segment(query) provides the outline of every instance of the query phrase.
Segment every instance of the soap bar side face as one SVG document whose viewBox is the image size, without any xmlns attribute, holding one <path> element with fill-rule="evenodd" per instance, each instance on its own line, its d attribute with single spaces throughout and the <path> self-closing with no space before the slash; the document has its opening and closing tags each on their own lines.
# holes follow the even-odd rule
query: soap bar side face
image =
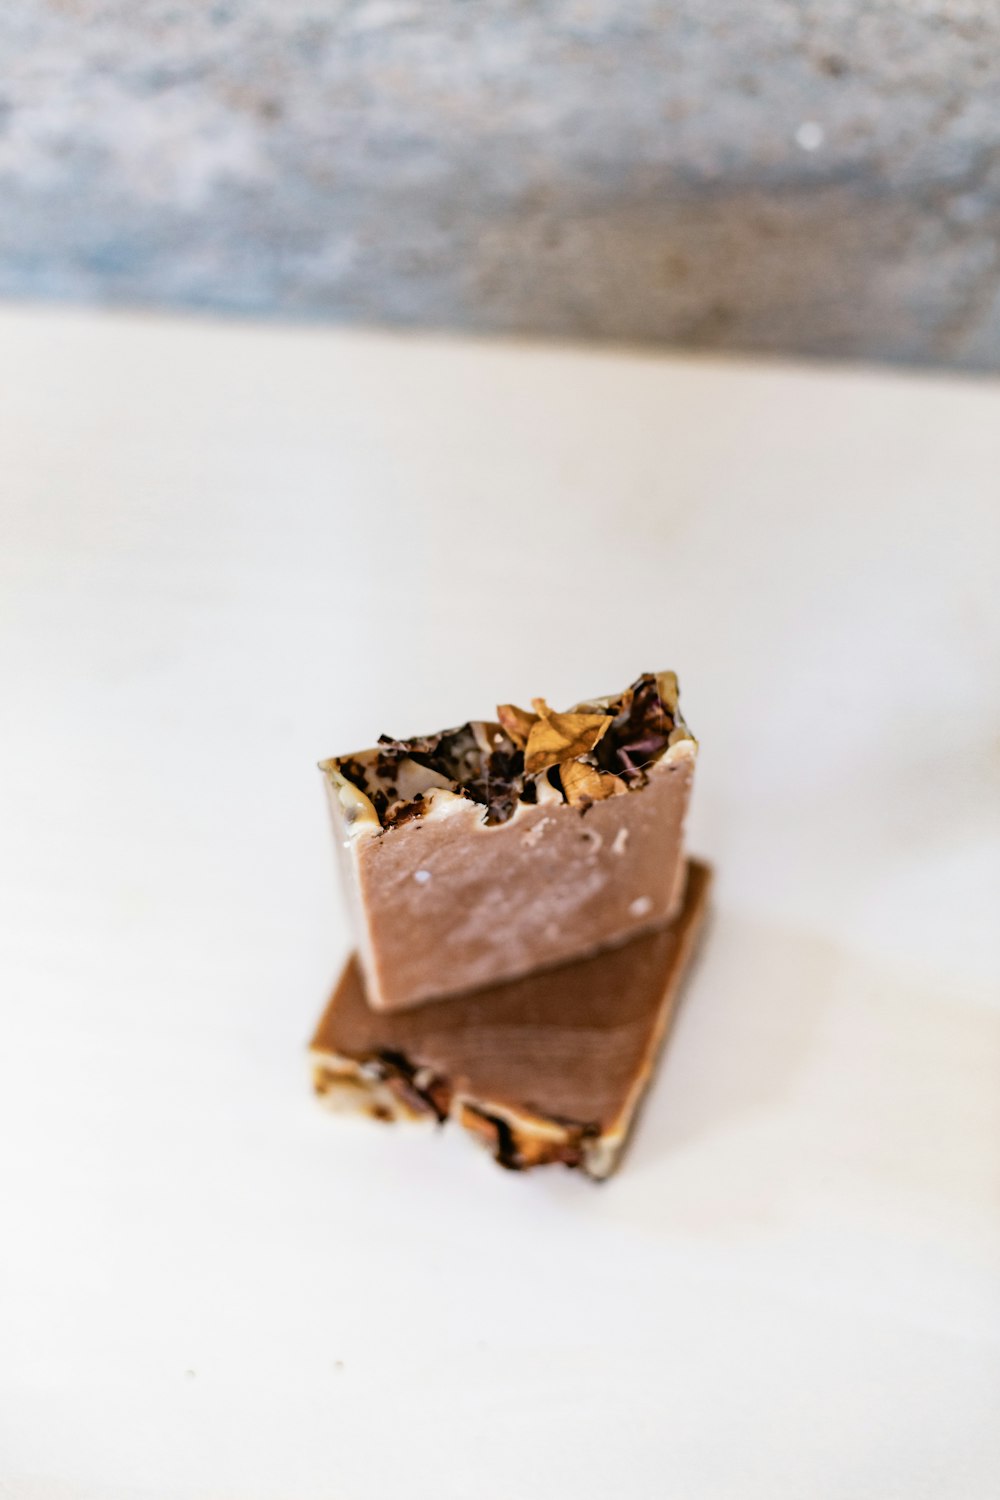
<svg viewBox="0 0 1000 1500">
<path fill-rule="evenodd" d="M 519 807 L 514 817 L 500 826 L 487 826 L 477 805 L 454 798 L 443 812 L 345 841 L 361 961 L 372 1006 L 391 1010 L 498 982 L 588 954 L 671 919 L 679 904 L 683 874 L 683 826 L 691 789 L 694 758 L 686 743 L 653 768 L 642 790 L 578 808 L 559 802 Z"/>
<path fill-rule="evenodd" d="M 558 1162 L 600 1179 L 613 1171 L 629 1136 L 676 1007 L 681 984 L 703 925 L 712 878 L 705 864 L 689 862 L 681 907 L 673 922 L 591 957 L 415 1010 L 387 1013 L 370 1007 L 358 963 L 349 959 L 311 1042 L 315 1090 L 333 1108 L 359 1111 L 382 1121 L 455 1121 L 487 1145 L 499 1164 L 518 1171 Z"/>
</svg>

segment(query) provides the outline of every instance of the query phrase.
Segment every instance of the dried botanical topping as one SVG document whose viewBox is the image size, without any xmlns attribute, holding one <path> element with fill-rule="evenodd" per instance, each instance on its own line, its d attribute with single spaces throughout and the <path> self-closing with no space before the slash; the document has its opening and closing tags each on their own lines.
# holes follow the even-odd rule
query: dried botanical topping
<svg viewBox="0 0 1000 1500">
<path fill-rule="evenodd" d="M 547 776 L 570 804 L 584 811 L 591 804 L 644 784 L 647 770 L 677 739 L 690 737 L 679 715 L 677 677 L 669 673 L 643 674 L 619 697 L 585 703 L 566 713 L 555 713 L 541 697 L 533 700 L 533 713 L 508 703 L 497 707 L 497 722 L 471 722 L 453 730 L 402 741 L 381 735 L 373 765 L 350 756 L 336 763 L 341 774 L 370 798 L 383 828 L 395 828 L 425 812 L 429 793 L 441 786 L 484 806 L 486 823 L 493 825 L 508 821 L 520 801 L 536 803 L 539 777 Z M 434 784 L 414 794 L 414 764 L 430 773 Z"/>
<path fill-rule="evenodd" d="M 493 1114 L 484 1109 L 470 1104 L 467 1108 L 477 1115 L 493 1136 L 494 1160 L 506 1169 L 515 1171 L 524 1170 L 526 1164 L 522 1156 L 518 1139 L 509 1122 L 501 1116 Z"/>
<path fill-rule="evenodd" d="M 613 722 L 611 715 L 574 712 L 556 713 L 549 709 L 544 699 L 537 698 L 532 701 L 538 717 L 530 730 L 525 749 L 525 773 L 532 775 L 588 753 L 592 751 Z"/>
<path fill-rule="evenodd" d="M 570 1168 L 578 1168 L 584 1165 L 588 1150 L 601 1136 L 600 1125 L 565 1120 L 556 1115 L 531 1108 L 532 1119 L 521 1121 L 506 1118 L 500 1113 L 468 1098 L 460 1101 L 459 1118 L 462 1125 L 480 1138 L 491 1151 L 498 1164 L 512 1171 L 524 1171 L 540 1165 L 560 1163 Z"/>
<path fill-rule="evenodd" d="M 369 1073 L 379 1081 L 388 1083 L 416 1113 L 426 1112 L 432 1114 L 442 1124 L 447 1118 L 451 1097 L 450 1085 L 430 1070 L 414 1063 L 402 1052 L 392 1049 L 379 1049 L 364 1063 Z"/>
<path fill-rule="evenodd" d="M 630 783 L 645 781 L 645 768 L 665 752 L 677 727 L 677 679 L 673 673 L 644 674 L 615 702 L 608 705 L 608 710 L 614 714 L 612 725 L 598 748 L 596 758 L 601 768 L 620 776 Z"/>
<path fill-rule="evenodd" d="M 524 788 L 524 756 L 522 751 L 500 748 L 483 760 L 481 774 L 463 784 L 467 794 L 487 807 L 487 824 L 505 823 L 513 813 Z"/>
<path fill-rule="evenodd" d="M 410 801 L 399 801 L 392 805 L 381 820 L 385 828 L 398 827 L 420 816 L 424 810 L 424 797 L 423 793 L 419 793 Z"/>
<path fill-rule="evenodd" d="M 500 725 L 516 748 L 524 750 L 533 727 L 538 721 L 539 716 L 511 704 L 498 705 L 497 714 Z"/>
<path fill-rule="evenodd" d="M 367 792 L 367 777 L 366 768 L 356 759 L 352 757 L 347 757 L 337 762 L 340 774 L 362 792 Z"/>
<path fill-rule="evenodd" d="M 611 773 L 601 771 L 584 760 L 574 760 L 561 764 L 559 773 L 563 792 L 567 802 L 574 806 L 604 799 L 628 791 L 624 780 Z"/>
<path fill-rule="evenodd" d="M 379 777 L 391 776 L 402 760 L 409 759 L 453 783 L 464 785 L 480 774 L 483 760 L 483 750 L 470 723 L 453 730 L 445 731 L 435 735 L 399 741 L 383 734 L 379 740 L 380 752 L 376 766 Z"/>
</svg>

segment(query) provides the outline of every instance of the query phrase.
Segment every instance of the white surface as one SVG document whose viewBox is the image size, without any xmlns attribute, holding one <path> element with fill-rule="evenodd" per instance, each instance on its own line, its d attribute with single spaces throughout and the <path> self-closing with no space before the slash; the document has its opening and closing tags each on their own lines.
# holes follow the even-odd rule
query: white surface
<svg viewBox="0 0 1000 1500">
<path fill-rule="evenodd" d="M 1000 1490 L 1000 1056 L 997 741 L 1000 388 L 912 378 L 11 311 L 0 316 L 0 479 L 3 501 L 3 1046 L 0 1059 L 0 1494 L 23 1500 L 340 1500 L 401 1495 L 432 1500 L 777 1500 L 816 1497 L 994 1500 Z M 622 686 L 640 669 L 679 669 L 686 713 L 703 745 L 691 842 L 719 866 L 716 924 L 622 1176 L 602 1189 L 562 1172 L 505 1176 L 459 1134 L 393 1130 L 327 1116 L 309 1095 L 304 1045 L 346 947 L 316 759 L 391 733 L 419 732 L 543 692 L 555 705 Z"/>
</svg>

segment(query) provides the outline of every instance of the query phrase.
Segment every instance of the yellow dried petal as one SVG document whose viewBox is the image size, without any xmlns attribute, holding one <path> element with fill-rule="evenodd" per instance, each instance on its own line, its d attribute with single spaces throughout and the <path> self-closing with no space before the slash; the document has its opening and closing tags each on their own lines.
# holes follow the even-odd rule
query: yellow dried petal
<svg viewBox="0 0 1000 1500">
<path fill-rule="evenodd" d="M 574 759 L 593 750 L 613 721 L 610 716 L 572 713 L 560 714 L 549 711 L 543 699 L 534 699 L 534 705 L 542 716 L 531 728 L 525 749 L 525 774 L 531 775 L 555 765 Z"/>
<path fill-rule="evenodd" d="M 679 687 L 677 675 L 672 670 L 656 674 L 657 691 L 661 701 L 671 716 L 676 718 L 678 712 L 679 698 Z"/>
<path fill-rule="evenodd" d="M 581 760 L 571 760 L 560 765 L 560 777 L 567 802 L 572 806 L 587 801 L 598 801 L 628 790 L 625 782 L 611 773 L 603 772 Z"/>
<path fill-rule="evenodd" d="M 497 706 L 497 718 L 502 728 L 517 749 L 524 749 L 532 728 L 538 719 L 538 715 L 531 713 L 512 704 L 505 704 Z"/>
</svg>

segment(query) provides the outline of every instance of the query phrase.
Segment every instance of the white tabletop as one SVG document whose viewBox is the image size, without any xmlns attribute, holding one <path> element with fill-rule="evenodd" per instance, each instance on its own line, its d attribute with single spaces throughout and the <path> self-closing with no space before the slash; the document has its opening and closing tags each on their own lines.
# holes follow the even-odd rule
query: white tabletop
<svg viewBox="0 0 1000 1500">
<path fill-rule="evenodd" d="M 1000 1491 L 1000 837 L 998 781 L 1000 386 L 923 377 L 11 309 L 0 315 L 3 1047 L 0 1051 L 0 1496 L 24 1500 L 621 1500 L 994 1499 Z M 560 706 L 665 666 L 680 671 L 686 715 L 702 743 L 690 839 L 719 870 L 715 922 L 623 1174 L 602 1188 L 563 1171 L 505 1175 L 455 1129 L 392 1128 L 328 1115 L 311 1098 L 304 1045 L 347 947 L 316 760 L 391 734 L 427 731 L 538 693 Z"/>
</svg>

